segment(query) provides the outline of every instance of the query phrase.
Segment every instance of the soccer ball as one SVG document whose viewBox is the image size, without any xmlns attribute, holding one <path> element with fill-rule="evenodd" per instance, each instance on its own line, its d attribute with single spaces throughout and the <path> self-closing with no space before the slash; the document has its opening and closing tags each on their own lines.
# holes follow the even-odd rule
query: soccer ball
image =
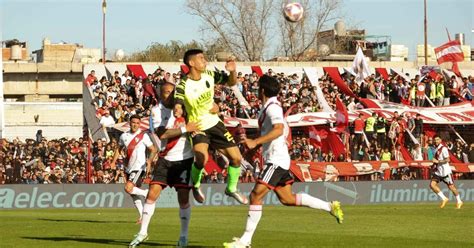
<svg viewBox="0 0 474 248">
<path fill-rule="evenodd" d="M 304 10 L 301 4 L 296 2 L 292 3 L 290 3 L 284 6 L 283 11 L 284 16 L 287 21 L 292 22 L 296 22 L 300 21 L 303 17 Z"/>
</svg>

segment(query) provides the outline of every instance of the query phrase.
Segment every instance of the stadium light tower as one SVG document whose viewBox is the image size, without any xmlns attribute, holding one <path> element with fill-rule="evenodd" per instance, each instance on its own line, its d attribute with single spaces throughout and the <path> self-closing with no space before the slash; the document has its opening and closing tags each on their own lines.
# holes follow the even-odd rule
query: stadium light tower
<svg viewBox="0 0 474 248">
<path fill-rule="evenodd" d="M 106 0 L 103 0 L 102 5 L 103 20 L 102 27 L 103 27 L 102 32 L 103 39 L 102 40 L 102 61 L 104 65 L 106 61 L 106 55 L 105 38 L 105 25 L 106 7 L 107 7 Z"/>
<path fill-rule="evenodd" d="M 427 40 L 427 0 L 424 0 L 424 59 L 425 65 L 428 65 L 427 52 L 428 52 L 427 43 L 428 43 Z"/>
</svg>

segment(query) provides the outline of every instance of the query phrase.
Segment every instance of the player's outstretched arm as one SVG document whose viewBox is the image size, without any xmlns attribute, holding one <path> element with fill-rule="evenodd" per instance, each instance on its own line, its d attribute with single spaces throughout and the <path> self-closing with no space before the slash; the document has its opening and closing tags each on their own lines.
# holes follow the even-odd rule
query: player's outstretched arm
<svg viewBox="0 0 474 248">
<path fill-rule="evenodd" d="M 284 131 L 284 124 L 279 123 L 275 124 L 274 124 L 272 129 L 270 132 L 263 136 L 259 137 L 255 139 L 245 139 L 244 143 L 246 144 L 249 149 L 252 149 L 258 146 L 272 141 L 283 135 Z"/>
<path fill-rule="evenodd" d="M 199 123 L 195 122 L 189 122 L 185 126 L 178 128 L 167 129 L 163 127 L 158 128 L 157 132 L 158 138 L 159 136 L 160 140 L 173 138 L 181 136 L 182 134 L 187 132 L 190 133 L 200 131 L 200 127 Z"/>
</svg>

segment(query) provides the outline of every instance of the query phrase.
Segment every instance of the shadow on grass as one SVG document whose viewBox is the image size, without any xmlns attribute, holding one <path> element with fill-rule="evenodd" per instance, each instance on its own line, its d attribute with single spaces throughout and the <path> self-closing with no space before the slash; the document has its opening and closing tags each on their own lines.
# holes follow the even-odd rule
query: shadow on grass
<svg viewBox="0 0 474 248">
<path fill-rule="evenodd" d="M 83 220 L 65 219 L 53 219 L 43 218 L 39 218 L 36 220 L 43 221 L 60 222 L 75 222 L 92 223 L 108 223 L 106 224 L 115 223 L 135 223 L 132 221 L 111 221 L 93 220 Z"/>
<path fill-rule="evenodd" d="M 25 239 L 56 242 L 64 242 L 64 241 L 68 242 L 72 241 L 75 242 L 79 242 L 99 244 L 117 245 L 125 247 L 129 245 L 130 241 L 99 238 L 92 238 L 70 237 L 21 237 Z M 161 243 L 145 241 L 142 246 L 146 247 L 150 246 L 151 247 L 175 247 L 174 241 L 164 241 L 168 243 Z M 186 246 L 192 248 L 200 248 L 219 247 L 217 246 L 207 246 L 191 245 Z"/>
</svg>

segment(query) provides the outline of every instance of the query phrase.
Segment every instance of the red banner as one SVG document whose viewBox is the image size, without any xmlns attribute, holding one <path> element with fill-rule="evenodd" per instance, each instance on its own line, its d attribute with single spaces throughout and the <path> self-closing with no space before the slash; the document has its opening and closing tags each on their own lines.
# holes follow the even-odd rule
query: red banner
<svg viewBox="0 0 474 248">
<path fill-rule="evenodd" d="M 386 68 L 375 68 L 375 71 L 379 74 L 381 75 L 384 80 L 388 80 L 389 78 L 388 72 L 387 72 Z"/>
<path fill-rule="evenodd" d="M 377 172 L 382 173 L 393 168 L 408 167 L 425 168 L 429 169 L 432 165 L 432 161 L 373 161 L 351 162 L 314 162 L 292 161 L 290 169 L 293 174 L 301 181 L 330 181 L 339 176 L 354 176 L 370 174 Z M 454 172 L 465 173 L 474 173 L 474 164 L 456 163 L 449 163 Z M 308 171 L 311 177 L 306 176 Z"/>
<path fill-rule="evenodd" d="M 263 76 L 263 72 L 260 66 L 251 66 L 252 73 L 253 72 L 255 72 L 259 77 Z"/>
<path fill-rule="evenodd" d="M 128 64 L 127 67 L 127 69 L 131 71 L 135 77 L 139 78 L 140 76 L 143 80 L 144 79 L 148 76 L 147 75 L 143 69 L 142 65 L 140 64 L 136 65 Z"/>
<path fill-rule="evenodd" d="M 355 98 L 358 98 L 352 91 L 348 86 L 345 81 L 341 78 L 339 71 L 337 67 L 323 67 L 323 70 L 331 77 L 333 81 L 343 93 L 349 96 L 351 96 Z"/>
</svg>

